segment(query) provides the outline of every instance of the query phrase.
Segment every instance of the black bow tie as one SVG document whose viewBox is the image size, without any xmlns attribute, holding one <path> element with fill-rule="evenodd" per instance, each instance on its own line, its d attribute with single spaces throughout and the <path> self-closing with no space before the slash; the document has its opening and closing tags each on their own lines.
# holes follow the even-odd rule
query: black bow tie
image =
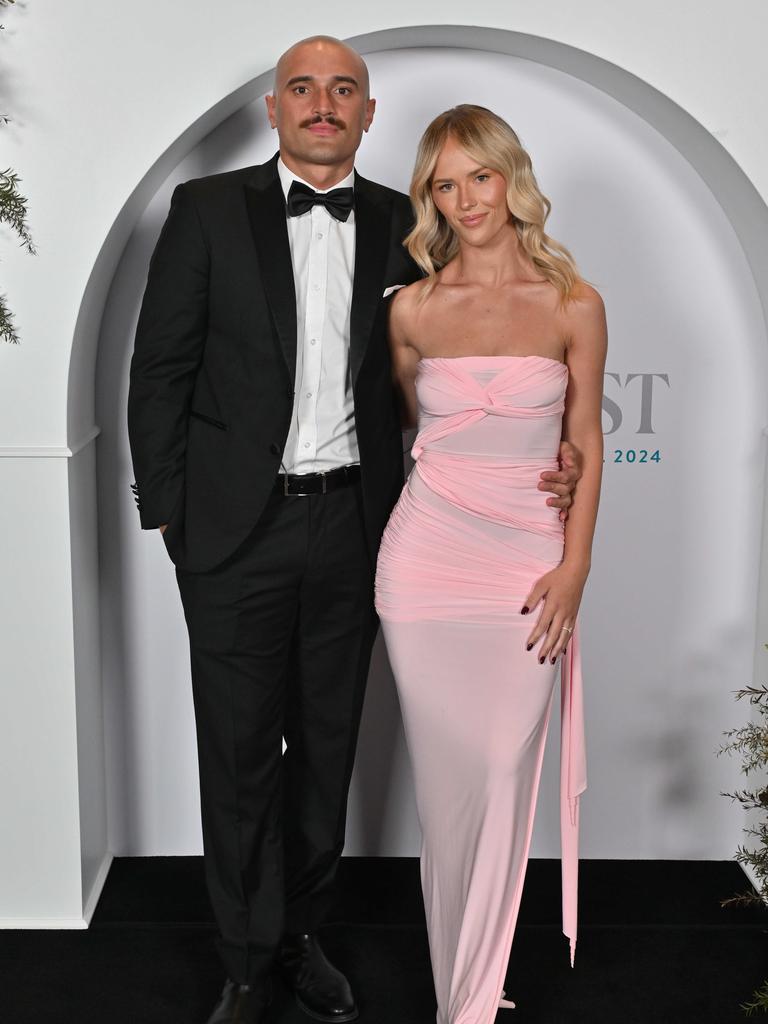
<svg viewBox="0 0 768 1024">
<path fill-rule="evenodd" d="M 289 217 L 298 216 L 308 211 L 315 205 L 324 205 L 332 216 L 341 221 L 347 221 L 350 212 L 354 205 L 354 188 L 337 188 L 325 193 L 320 193 L 301 183 L 294 180 L 290 187 L 287 199 L 287 212 Z"/>
</svg>

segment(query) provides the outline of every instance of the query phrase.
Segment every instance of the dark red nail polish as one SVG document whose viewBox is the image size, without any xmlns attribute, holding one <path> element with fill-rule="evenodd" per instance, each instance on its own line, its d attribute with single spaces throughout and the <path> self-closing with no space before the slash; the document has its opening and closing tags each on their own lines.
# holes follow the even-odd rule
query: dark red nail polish
<svg viewBox="0 0 768 1024">
<path fill-rule="evenodd" d="M 543 656 L 539 658 L 539 662 L 540 664 L 544 664 L 545 658 L 544 656 Z"/>
<path fill-rule="evenodd" d="M 526 647 L 526 650 L 529 651 L 534 647 L 533 643 L 529 643 Z"/>
<path fill-rule="evenodd" d="M 551 664 L 553 664 L 553 666 L 556 662 L 556 657 L 552 657 L 551 660 Z"/>
<path fill-rule="evenodd" d="M 529 613 L 529 609 L 528 606 L 523 606 L 521 610 L 521 615 L 525 615 Z"/>
</svg>

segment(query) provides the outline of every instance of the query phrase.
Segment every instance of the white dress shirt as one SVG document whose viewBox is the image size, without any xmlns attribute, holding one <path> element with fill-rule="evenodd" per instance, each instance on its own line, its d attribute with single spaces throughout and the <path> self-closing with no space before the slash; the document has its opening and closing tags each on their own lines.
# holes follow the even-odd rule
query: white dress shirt
<svg viewBox="0 0 768 1024">
<path fill-rule="evenodd" d="M 346 222 L 336 220 L 324 206 L 316 205 L 301 216 L 287 218 L 287 222 L 295 285 L 297 322 L 297 352 L 294 406 L 282 467 L 284 472 L 301 474 L 324 471 L 359 462 L 350 368 L 350 319 L 355 253 L 355 218 L 353 209 Z M 287 168 L 282 159 L 278 159 L 278 171 L 285 196 L 294 180 L 309 185 Z M 333 188 L 354 187 L 354 170 Z"/>
</svg>

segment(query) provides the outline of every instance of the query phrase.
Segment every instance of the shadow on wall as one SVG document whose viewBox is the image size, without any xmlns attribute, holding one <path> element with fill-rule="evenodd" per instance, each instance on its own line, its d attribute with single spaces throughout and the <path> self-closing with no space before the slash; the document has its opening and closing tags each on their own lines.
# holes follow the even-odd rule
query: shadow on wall
<svg viewBox="0 0 768 1024">
<path fill-rule="evenodd" d="M 364 856 L 400 852 L 405 835 L 414 855 L 419 851 L 419 834 L 398 700 L 381 632 L 374 647 L 359 740 L 355 774 L 350 793 L 346 852 Z"/>
</svg>

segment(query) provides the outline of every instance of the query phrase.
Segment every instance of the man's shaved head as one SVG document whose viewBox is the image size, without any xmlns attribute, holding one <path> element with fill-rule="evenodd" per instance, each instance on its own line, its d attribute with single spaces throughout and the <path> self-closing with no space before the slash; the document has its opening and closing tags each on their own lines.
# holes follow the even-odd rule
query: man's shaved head
<svg viewBox="0 0 768 1024">
<path fill-rule="evenodd" d="M 315 35 L 299 41 L 287 49 L 278 60 L 275 71 L 275 77 L 273 85 L 273 96 L 278 92 L 289 76 L 295 60 L 311 52 L 322 53 L 334 49 L 345 51 L 345 55 L 357 65 L 358 71 L 360 88 L 366 100 L 370 97 L 370 86 L 368 69 L 362 57 L 351 47 L 337 38 L 325 35 Z"/>
<path fill-rule="evenodd" d="M 368 131 L 374 115 L 375 101 L 370 99 L 368 70 L 362 57 L 348 45 L 333 37 L 318 35 L 297 42 L 282 55 L 277 63 L 273 92 L 265 98 L 270 124 L 279 131 L 281 159 L 294 173 L 317 188 L 331 187 L 351 172 L 362 135 Z"/>
</svg>

